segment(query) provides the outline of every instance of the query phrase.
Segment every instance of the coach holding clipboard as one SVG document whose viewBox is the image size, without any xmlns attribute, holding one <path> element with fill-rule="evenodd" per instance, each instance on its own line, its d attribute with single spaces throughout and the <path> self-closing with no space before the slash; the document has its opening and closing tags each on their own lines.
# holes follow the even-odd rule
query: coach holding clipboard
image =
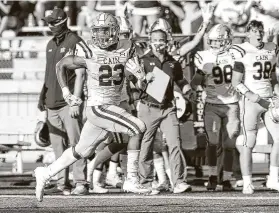
<svg viewBox="0 0 279 213">
<path fill-rule="evenodd" d="M 171 28 L 167 21 L 163 19 L 159 19 L 150 27 L 150 43 L 151 49 L 141 58 L 141 62 L 148 77 L 149 81 L 146 88 L 142 88 L 145 92 L 141 95 L 138 107 L 138 117 L 145 122 L 147 129 L 143 136 L 140 153 L 139 162 L 139 169 L 140 181 L 145 187 L 150 187 L 153 180 L 153 148 L 154 138 L 159 127 L 164 134 L 165 134 L 169 152 L 171 175 L 174 186 L 173 193 L 180 193 L 191 190 L 191 186 L 185 182 L 186 174 L 186 163 L 182 152 L 179 126 L 179 122 L 176 113 L 176 108 L 174 102 L 174 84 L 176 83 L 184 94 L 189 97 L 191 93 L 191 88 L 186 80 L 183 76 L 181 65 L 176 61 L 167 53 L 168 43 L 172 38 L 171 34 L 172 34 Z"/>
</svg>

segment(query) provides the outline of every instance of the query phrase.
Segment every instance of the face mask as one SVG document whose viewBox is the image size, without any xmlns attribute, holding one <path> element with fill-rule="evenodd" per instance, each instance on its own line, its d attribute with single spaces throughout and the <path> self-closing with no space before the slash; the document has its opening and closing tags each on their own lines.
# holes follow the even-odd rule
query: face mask
<svg viewBox="0 0 279 213">
<path fill-rule="evenodd" d="M 157 52 L 161 53 L 165 52 L 168 46 L 167 47 L 167 43 L 161 42 L 152 42 L 151 45 L 152 50 Z"/>
<path fill-rule="evenodd" d="M 66 22 L 59 25 L 55 26 L 49 26 L 50 29 L 52 33 L 55 37 L 58 37 L 64 33 L 67 29 L 67 24 Z"/>
</svg>

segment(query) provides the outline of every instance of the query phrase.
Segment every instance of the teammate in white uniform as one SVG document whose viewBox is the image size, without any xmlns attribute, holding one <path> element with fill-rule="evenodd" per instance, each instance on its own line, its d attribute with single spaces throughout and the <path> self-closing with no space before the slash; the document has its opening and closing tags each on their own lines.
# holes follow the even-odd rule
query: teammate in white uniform
<svg viewBox="0 0 279 213">
<path fill-rule="evenodd" d="M 96 17 L 93 23 L 92 31 L 94 40 L 89 43 L 85 48 L 89 50 L 85 58 L 77 56 L 68 56 L 62 59 L 57 65 L 57 75 L 58 81 L 62 89 L 63 96 L 68 104 L 72 106 L 81 104 L 81 100 L 70 93 L 66 83 L 67 79 L 64 72 L 65 67 L 73 69 L 83 68 L 87 68 L 87 80 L 88 96 L 86 112 L 87 116 L 87 120 L 83 127 L 79 142 L 75 147 L 67 149 L 57 160 L 47 167 L 39 167 L 35 169 L 36 183 L 36 196 L 38 201 L 42 201 L 46 182 L 53 176 L 73 163 L 78 159 L 88 157 L 107 136 L 108 132 L 120 132 L 132 136 L 143 133 L 146 128 L 143 122 L 130 114 L 125 110 L 119 107 L 121 91 L 123 87 L 124 72 L 132 74 L 140 81 L 145 79 L 145 75 L 140 66 L 137 59 L 134 55 L 129 41 L 121 42 L 118 40 L 119 26 L 115 17 L 110 14 L 102 13 Z M 134 153 L 129 159 L 134 162 L 129 170 L 135 173 L 133 177 L 137 178 L 137 169 L 138 153 Z M 149 192 L 143 189 L 142 192 Z"/>
<path fill-rule="evenodd" d="M 223 165 L 224 165 L 223 178 L 223 190 L 227 191 L 232 189 L 230 178 L 232 173 L 233 157 L 233 153 L 235 146 L 236 138 L 239 134 L 240 129 L 238 95 L 231 83 L 232 73 L 235 58 L 237 55 L 231 52 L 230 49 L 232 39 L 231 30 L 225 25 L 220 24 L 213 26 L 208 35 L 209 50 L 199 51 L 196 53 L 194 62 L 198 70 L 191 82 L 191 86 L 195 88 L 205 80 L 205 85 L 206 97 L 204 111 L 204 119 L 208 142 L 207 152 L 207 156 L 209 168 L 209 178 L 207 188 L 209 190 L 215 190 L 217 185 L 217 146 L 221 140 L 224 152 Z"/>
<path fill-rule="evenodd" d="M 240 149 L 240 157 L 241 167 L 244 185 L 243 186 L 243 194 L 252 194 L 254 191 L 251 178 L 252 174 L 252 150 L 256 143 L 256 139 L 258 128 L 258 122 L 260 118 L 262 118 L 267 129 L 271 135 L 274 142 L 270 156 L 270 166 L 269 177 L 266 185 L 269 188 L 274 189 L 279 191 L 278 175 L 279 163 L 278 159 L 279 153 L 279 136 L 278 132 L 279 128 L 279 124 L 274 122 L 267 112 L 270 105 L 271 98 L 279 95 L 279 88 L 275 73 L 276 64 L 278 60 L 278 48 L 275 44 L 270 42 L 266 43 L 262 42 L 264 34 L 264 27 L 261 21 L 252 20 L 247 26 L 247 34 L 248 42 L 238 45 L 234 45 L 234 48 L 239 50 L 243 54 L 242 58 L 236 60 L 233 73 L 232 84 L 243 96 L 242 102 L 243 106 L 242 120 L 242 125 L 244 138 L 243 145 Z"/>
</svg>

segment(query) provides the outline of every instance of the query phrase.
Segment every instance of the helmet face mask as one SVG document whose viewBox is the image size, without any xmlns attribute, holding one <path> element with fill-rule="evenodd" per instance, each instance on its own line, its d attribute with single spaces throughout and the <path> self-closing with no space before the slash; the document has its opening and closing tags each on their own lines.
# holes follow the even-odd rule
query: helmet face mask
<svg viewBox="0 0 279 213">
<path fill-rule="evenodd" d="M 92 39 L 94 44 L 99 47 L 103 49 L 107 48 L 114 44 L 118 42 L 119 32 L 119 26 L 116 19 L 113 15 L 106 13 L 102 13 L 98 15 L 94 21 L 91 31 L 92 33 Z"/>
<path fill-rule="evenodd" d="M 210 50 L 215 54 L 225 51 L 229 48 L 232 42 L 232 34 L 230 28 L 225 25 L 221 24 L 216 24 L 218 25 L 213 26 L 208 35 L 208 45 L 210 46 Z"/>
</svg>

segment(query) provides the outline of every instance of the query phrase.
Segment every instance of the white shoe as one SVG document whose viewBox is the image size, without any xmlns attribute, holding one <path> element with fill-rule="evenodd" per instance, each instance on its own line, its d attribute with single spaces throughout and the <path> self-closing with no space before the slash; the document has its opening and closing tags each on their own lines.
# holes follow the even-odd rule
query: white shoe
<svg viewBox="0 0 279 213">
<path fill-rule="evenodd" d="M 247 185 L 243 185 L 243 188 L 242 193 L 245 194 L 253 194 L 254 192 L 254 185 L 253 187 L 252 183 L 251 183 Z"/>
<path fill-rule="evenodd" d="M 270 189 L 279 191 L 279 184 L 278 180 L 273 180 L 270 178 L 268 178 L 266 183 L 266 187 Z"/>
<path fill-rule="evenodd" d="M 36 188 L 35 192 L 37 200 L 40 202 L 42 202 L 43 201 L 44 189 L 47 182 L 50 178 L 48 175 L 47 170 L 47 168 L 43 167 L 37 167 L 34 171 L 34 172 L 36 179 Z"/>
<path fill-rule="evenodd" d="M 105 188 L 104 189 L 100 183 L 93 183 L 93 189 L 90 189 L 89 192 L 92 193 L 104 194 L 109 192 L 109 190 Z"/>
<path fill-rule="evenodd" d="M 116 174 L 112 175 L 108 173 L 107 172 L 106 180 L 107 181 L 105 181 L 107 185 L 115 187 L 118 187 L 122 185 L 122 181 L 120 177 Z"/>
<path fill-rule="evenodd" d="M 191 186 L 184 182 L 178 184 L 174 187 L 173 192 L 173 193 L 177 194 L 178 193 L 187 192 L 185 191 L 190 191 L 192 190 Z"/>
<path fill-rule="evenodd" d="M 236 181 L 236 182 L 234 186 L 234 188 L 241 187 L 243 187 L 243 180 L 240 180 Z"/>
<path fill-rule="evenodd" d="M 142 185 L 140 184 L 138 179 L 136 178 L 129 178 L 125 179 L 125 180 L 123 184 L 123 188 L 124 192 L 129 192 L 142 194 L 147 193 L 149 193 L 153 190 L 150 188 L 146 188 Z"/>
<path fill-rule="evenodd" d="M 169 181 L 165 181 L 162 183 L 158 183 L 156 187 L 157 190 L 162 191 L 168 191 L 170 187 L 169 183 L 167 182 Z"/>
</svg>

